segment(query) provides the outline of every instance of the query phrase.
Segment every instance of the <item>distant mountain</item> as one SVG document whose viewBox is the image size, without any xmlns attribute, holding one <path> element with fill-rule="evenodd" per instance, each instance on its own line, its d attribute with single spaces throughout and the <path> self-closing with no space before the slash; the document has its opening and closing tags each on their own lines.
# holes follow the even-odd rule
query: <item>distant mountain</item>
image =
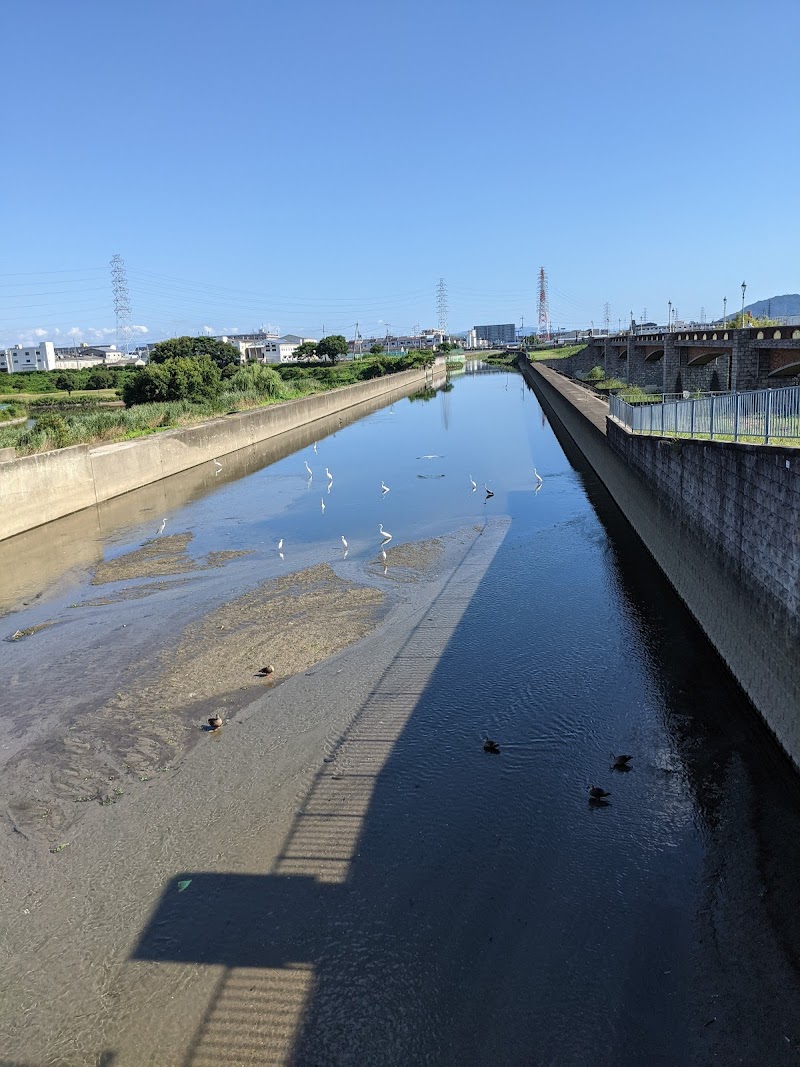
<svg viewBox="0 0 800 1067">
<path fill-rule="evenodd" d="M 762 317 L 779 318 L 800 316 L 800 294 L 785 294 L 764 299 L 745 306 L 745 311 L 750 313 L 755 317 Z"/>
</svg>

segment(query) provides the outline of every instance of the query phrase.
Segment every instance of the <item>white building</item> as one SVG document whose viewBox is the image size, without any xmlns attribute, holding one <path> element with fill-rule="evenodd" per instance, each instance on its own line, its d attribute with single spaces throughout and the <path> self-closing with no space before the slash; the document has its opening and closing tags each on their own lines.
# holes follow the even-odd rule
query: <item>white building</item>
<svg viewBox="0 0 800 1067">
<path fill-rule="evenodd" d="M 54 370 L 57 366 L 53 341 L 44 341 L 34 346 L 25 347 L 21 345 L 15 346 L 0 353 L 0 369 L 10 373 Z"/>
</svg>

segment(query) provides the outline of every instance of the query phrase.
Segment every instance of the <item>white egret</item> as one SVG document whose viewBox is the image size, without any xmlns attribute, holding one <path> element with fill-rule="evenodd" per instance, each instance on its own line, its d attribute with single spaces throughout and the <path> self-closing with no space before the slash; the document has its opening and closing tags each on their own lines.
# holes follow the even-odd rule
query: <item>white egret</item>
<svg viewBox="0 0 800 1067">
<path fill-rule="evenodd" d="M 164 518 L 158 531 L 158 535 L 156 536 L 160 536 L 164 531 L 166 523 L 166 518 Z"/>
<path fill-rule="evenodd" d="M 317 444 L 315 441 L 313 444 L 313 450 L 316 455 L 317 453 Z"/>
<path fill-rule="evenodd" d="M 543 485 L 543 480 L 541 476 L 539 474 L 535 466 L 534 466 L 533 470 L 539 486 Z"/>
<path fill-rule="evenodd" d="M 486 492 L 486 499 L 487 499 L 494 496 L 494 492 L 484 483 L 484 487 Z"/>
<path fill-rule="evenodd" d="M 387 531 L 385 531 L 381 522 L 379 525 L 379 531 L 383 539 L 384 546 L 388 541 L 392 540 L 393 535 Z"/>
<path fill-rule="evenodd" d="M 313 477 L 313 473 L 307 462 L 308 461 L 304 461 L 305 468 L 310 478 Z"/>
<path fill-rule="evenodd" d="M 281 552 L 282 551 L 284 542 L 283 538 L 281 538 L 278 543 L 277 547 L 279 552 Z"/>
<path fill-rule="evenodd" d="M 389 492 L 390 492 L 390 487 L 386 486 L 382 479 L 381 484 L 381 490 L 383 495 L 384 495 Z"/>
<path fill-rule="evenodd" d="M 477 484 L 473 479 L 471 475 L 468 475 L 471 485 L 471 491 L 473 492 L 477 490 Z"/>
<path fill-rule="evenodd" d="M 333 480 L 333 477 L 329 470 L 327 466 L 325 468 L 325 473 L 330 482 L 334 481 Z"/>
<path fill-rule="evenodd" d="M 385 549 L 381 548 L 381 552 L 382 559 L 383 561 L 385 565 L 387 560 L 387 555 Z"/>
<path fill-rule="evenodd" d="M 342 534 L 341 539 L 341 541 L 345 551 L 348 549 L 348 543 L 344 536 Z"/>
<path fill-rule="evenodd" d="M 213 461 L 215 468 L 215 475 L 218 475 L 223 468 L 222 464 L 220 464 L 216 458 Z"/>
<path fill-rule="evenodd" d="M 324 498 L 321 498 L 321 509 L 323 513 L 324 513 L 326 505 L 325 506 Z"/>
</svg>

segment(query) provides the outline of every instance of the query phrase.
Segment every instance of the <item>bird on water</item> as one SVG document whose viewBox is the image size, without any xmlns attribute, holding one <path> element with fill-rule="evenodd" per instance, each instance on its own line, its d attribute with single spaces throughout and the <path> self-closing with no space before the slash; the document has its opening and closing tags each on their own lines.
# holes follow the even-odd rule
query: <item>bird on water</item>
<svg viewBox="0 0 800 1067">
<path fill-rule="evenodd" d="M 483 748 L 485 752 L 492 754 L 500 754 L 500 748 L 498 743 L 489 737 L 485 737 L 483 743 Z"/>
<path fill-rule="evenodd" d="M 611 793 L 599 787 L 592 785 L 587 786 L 590 801 L 600 801 L 611 795 Z"/>
<path fill-rule="evenodd" d="M 385 531 L 381 522 L 379 525 L 379 531 L 383 539 L 383 544 L 389 543 L 388 541 L 392 540 L 393 535 L 387 531 Z"/>
<path fill-rule="evenodd" d="M 471 485 L 471 491 L 473 492 L 477 490 L 477 484 L 474 480 L 471 475 L 468 475 Z"/>
<path fill-rule="evenodd" d="M 345 555 L 347 554 L 348 548 L 348 543 L 344 536 L 342 534 L 341 539 Z"/>
<path fill-rule="evenodd" d="M 629 765 L 634 756 L 625 754 L 617 755 L 611 754 L 612 764 L 612 768 L 616 770 L 628 770 L 631 769 Z"/>
<path fill-rule="evenodd" d="M 305 468 L 310 478 L 313 477 L 313 473 L 310 467 L 307 462 L 308 461 L 304 461 Z"/>
<path fill-rule="evenodd" d="M 381 491 L 383 495 L 384 495 L 389 492 L 390 492 L 390 487 L 386 486 L 382 479 L 381 484 Z"/>
<path fill-rule="evenodd" d="M 486 499 L 488 499 L 494 496 L 494 492 L 491 490 L 489 488 L 485 483 L 484 486 L 486 494 Z"/>
<path fill-rule="evenodd" d="M 539 487 L 543 484 L 543 480 L 541 476 L 539 474 L 535 466 L 534 466 L 533 470 Z"/>
</svg>

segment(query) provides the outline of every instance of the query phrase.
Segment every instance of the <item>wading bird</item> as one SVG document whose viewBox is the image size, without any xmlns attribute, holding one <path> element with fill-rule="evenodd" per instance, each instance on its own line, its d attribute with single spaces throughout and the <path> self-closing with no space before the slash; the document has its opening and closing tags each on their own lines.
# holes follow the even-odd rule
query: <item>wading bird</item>
<svg viewBox="0 0 800 1067">
<path fill-rule="evenodd" d="M 539 474 L 535 466 L 534 466 L 533 470 L 539 487 L 543 484 L 543 480 L 541 476 Z"/>
<path fill-rule="evenodd" d="M 284 542 L 283 538 L 281 538 L 278 543 L 278 544 L 277 548 L 280 553 L 282 551 Z"/>
<path fill-rule="evenodd" d="M 382 495 L 384 495 L 389 492 L 390 492 L 390 487 L 386 486 L 382 479 L 381 484 L 381 489 Z"/>
<path fill-rule="evenodd" d="M 385 531 L 381 523 L 379 526 L 379 531 L 383 539 L 384 546 L 388 541 L 392 540 L 393 535 L 389 532 Z"/>
<path fill-rule="evenodd" d="M 158 531 L 158 535 L 156 536 L 160 536 L 164 531 L 166 523 L 166 518 L 164 518 Z"/>
<path fill-rule="evenodd" d="M 213 461 L 215 468 L 215 475 L 218 475 L 223 468 L 222 464 L 220 464 L 216 458 Z"/>
<path fill-rule="evenodd" d="M 471 475 L 468 475 L 471 485 L 471 491 L 473 492 L 477 490 L 477 484 L 473 479 Z"/>
<path fill-rule="evenodd" d="M 486 494 L 486 499 L 490 499 L 489 498 L 494 496 L 494 492 L 488 488 L 489 487 L 485 484 L 484 486 Z"/>
<path fill-rule="evenodd" d="M 313 444 L 313 450 L 316 455 L 317 453 L 317 444 L 315 441 Z"/>
<path fill-rule="evenodd" d="M 321 498 L 321 511 L 324 513 L 326 505 L 325 506 L 324 498 Z"/>
<path fill-rule="evenodd" d="M 341 540 L 343 547 L 343 553 L 345 559 L 348 553 L 348 542 L 342 534 Z"/>
<path fill-rule="evenodd" d="M 328 479 L 331 484 L 333 481 L 333 477 L 327 466 L 325 468 L 325 473 Z"/>
<path fill-rule="evenodd" d="M 314 477 L 313 476 L 313 473 L 307 462 L 308 461 L 304 461 L 305 468 L 310 478 Z"/>
</svg>

